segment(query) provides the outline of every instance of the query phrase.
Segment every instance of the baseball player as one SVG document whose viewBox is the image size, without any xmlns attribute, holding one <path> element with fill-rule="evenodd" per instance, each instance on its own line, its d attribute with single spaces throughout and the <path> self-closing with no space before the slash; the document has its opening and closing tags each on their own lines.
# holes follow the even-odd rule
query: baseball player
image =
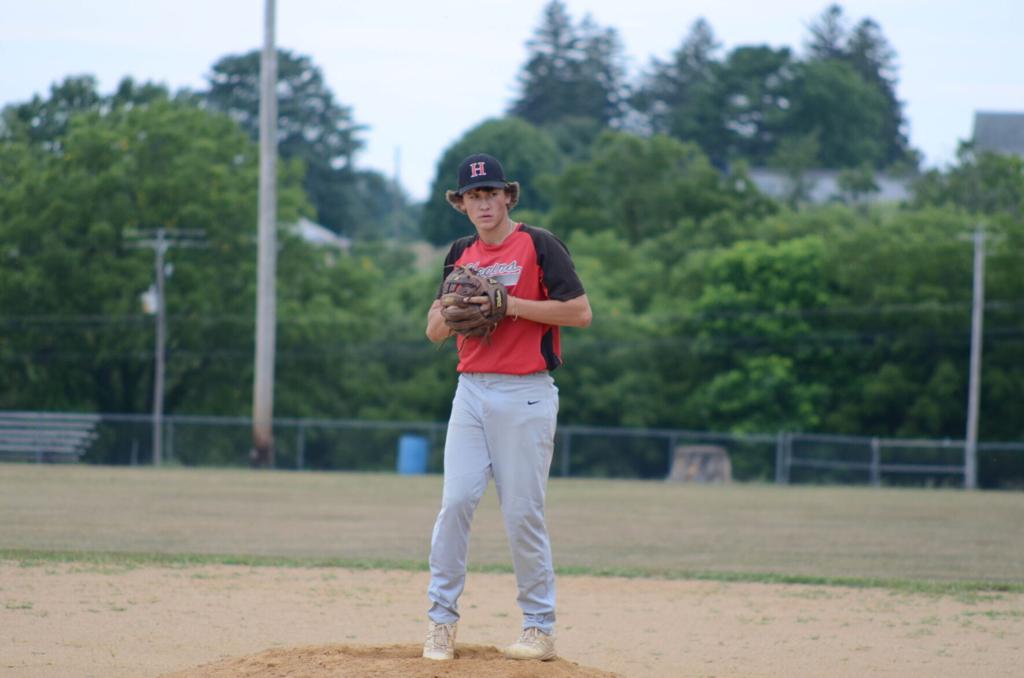
<svg viewBox="0 0 1024 678">
<path fill-rule="evenodd" d="M 554 659 L 555 583 L 550 544 L 544 514 L 546 485 L 553 454 L 559 391 L 549 373 L 560 365 L 559 326 L 587 327 L 591 321 L 591 308 L 566 246 L 548 231 L 513 221 L 508 214 L 518 201 L 520 184 L 508 181 L 497 158 L 480 153 L 466 158 L 458 168 L 458 190 L 445 192 L 448 202 L 471 220 L 476 233 L 453 242 L 443 266 L 445 279 L 457 265 L 468 265 L 507 288 L 506 313 L 485 338 L 456 333 L 446 321 L 440 292 L 428 311 L 426 334 L 436 344 L 456 334 L 459 378 L 447 430 L 442 505 L 433 530 L 430 556 L 429 629 L 422 656 L 438 660 L 453 659 L 458 616 L 458 601 L 465 585 L 470 526 L 474 512 L 490 478 L 494 479 L 508 537 L 518 589 L 517 601 L 523 613 L 523 629 L 518 641 L 503 650 L 508 658 L 543 660 Z M 471 297 L 467 301 L 487 305 L 487 297 Z"/>
</svg>

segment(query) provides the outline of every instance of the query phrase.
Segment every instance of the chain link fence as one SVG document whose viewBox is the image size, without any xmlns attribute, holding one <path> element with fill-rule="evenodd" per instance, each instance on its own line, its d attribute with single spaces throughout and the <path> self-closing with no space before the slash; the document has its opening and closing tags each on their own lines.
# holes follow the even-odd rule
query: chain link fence
<svg viewBox="0 0 1024 678">
<path fill-rule="evenodd" d="M 730 462 L 730 479 L 747 482 L 774 482 L 780 484 L 863 484 L 894 486 L 963 487 L 964 477 L 964 440 L 912 440 L 797 433 L 739 434 L 668 429 L 622 428 L 564 425 L 558 427 L 551 473 L 557 477 L 663 479 L 669 476 L 681 453 L 698 448 L 719 450 Z M 442 471 L 446 423 L 440 422 L 383 421 L 276 418 L 274 468 L 293 470 L 396 471 L 403 439 L 414 438 L 425 451 L 421 471 L 433 473 Z M 0 427 L 0 459 L 47 462 L 61 460 L 113 465 L 147 465 L 152 463 L 153 419 L 149 415 L 21 413 L 0 412 L 0 417 L 15 423 Z M 173 415 L 162 417 L 163 463 L 190 466 L 247 467 L 250 463 L 252 424 L 250 418 Z M 978 470 L 979 488 L 1024 489 L 1024 442 L 978 444 Z M 31 447 L 33 439 L 44 440 L 40 433 L 57 417 L 65 427 L 77 428 L 76 439 L 83 441 L 71 454 L 53 455 Z M 21 453 L 4 452 L 5 439 L 18 440 Z"/>
<path fill-rule="evenodd" d="M 780 434 L 776 462 L 776 483 L 847 483 L 896 486 L 963 487 L 965 475 L 965 444 L 964 440 L 900 439 L 812 434 Z M 1024 443 L 979 443 L 977 447 L 979 487 L 1010 489 L 1024 489 Z"/>
</svg>

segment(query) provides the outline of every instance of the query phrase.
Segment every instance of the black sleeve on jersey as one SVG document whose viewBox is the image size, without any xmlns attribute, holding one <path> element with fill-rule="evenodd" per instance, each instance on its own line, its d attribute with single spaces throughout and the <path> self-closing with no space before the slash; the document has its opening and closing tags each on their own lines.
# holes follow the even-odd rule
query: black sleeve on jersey
<svg viewBox="0 0 1024 678">
<path fill-rule="evenodd" d="M 467 249 L 478 236 L 466 236 L 453 242 L 445 259 L 441 279 L 435 299 L 440 299 L 442 294 L 444 281 L 454 268 L 455 263 L 466 249 Z"/>
<path fill-rule="evenodd" d="M 524 225 L 523 229 L 531 236 L 537 256 L 538 265 L 542 268 L 542 279 L 549 298 L 561 301 L 567 301 L 581 296 L 586 292 L 575 270 L 569 251 L 562 241 L 545 229 Z"/>
</svg>

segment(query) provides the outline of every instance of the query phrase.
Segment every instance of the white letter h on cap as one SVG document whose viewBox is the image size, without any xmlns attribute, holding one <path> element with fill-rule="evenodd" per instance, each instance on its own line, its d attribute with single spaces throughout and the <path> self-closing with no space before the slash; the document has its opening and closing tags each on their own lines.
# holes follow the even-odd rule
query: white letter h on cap
<svg viewBox="0 0 1024 678">
<path fill-rule="evenodd" d="M 485 166 L 485 162 L 481 162 L 470 163 L 471 179 L 479 176 L 486 176 Z"/>
</svg>

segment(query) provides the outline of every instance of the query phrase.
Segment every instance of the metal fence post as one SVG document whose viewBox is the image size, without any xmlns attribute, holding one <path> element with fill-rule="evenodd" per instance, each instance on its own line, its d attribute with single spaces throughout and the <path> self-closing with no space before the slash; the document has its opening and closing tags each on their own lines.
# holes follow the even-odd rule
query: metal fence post
<svg viewBox="0 0 1024 678">
<path fill-rule="evenodd" d="M 957 456 L 965 442 L 961 440 L 907 439 L 778 431 L 774 434 L 742 434 L 674 429 L 603 427 L 565 424 L 557 429 L 550 471 L 553 477 L 571 477 L 576 471 L 573 446 L 577 434 L 600 441 L 601 459 L 594 460 L 590 446 L 580 450 L 579 473 L 586 476 L 589 464 L 611 455 L 625 468 L 625 476 L 655 477 L 663 471 L 649 455 L 657 456 L 657 446 L 666 444 L 674 456 L 676 445 L 686 445 L 691 441 L 714 441 L 736 446 L 746 461 L 756 456 L 755 476 L 781 485 L 800 483 L 817 476 L 824 482 L 847 482 L 880 486 L 882 472 L 889 478 L 942 475 L 941 483 L 948 486 L 966 471 Z M 106 414 L 88 415 L 48 412 L 0 412 L 0 459 L 42 463 L 73 458 L 87 463 L 146 464 L 152 416 L 145 414 Z M 164 416 L 161 441 L 166 461 L 200 466 L 216 462 L 223 442 L 236 434 L 237 427 L 251 424 L 248 418 L 193 415 Z M 295 456 L 287 455 L 278 467 L 306 469 L 307 429 L 312 427 L 321 432 L 346 431 L 408 431 L 411 422 L 326 419 L 280 419 L 276 425 L 282 434 L 294 426 Z M 1010 452 L 1024 454 L 1024 441 L 978 444 L 979 454 Z M 420 422 L 414 426 L 429 433 L 434 452 L 444 452 L 435 443 L 443 443 L 446 432 L 443 422 Z M 350 469 L 330 455 L 324 459 L 314 459 L 311 469 Z M 184 460 L 176 459 L 175 442 L 177 425 L 186 426 Z M 1010 476 L 993 481 L 1011 486 L 1020 478 L 1018 457 L 1013 459 Z M 630 451 L 636 442 L 642 443 L 645 452 L 640 464 L 634 464 Z M 353 470 L 370 463 L 368 456 L 353 455 Z M 888 454 L 883 461 L 881 454 L 883 445 L 887 451 L 911 450 L 910 454 Z M 769 458 L 774 443 L 774 469 L 765 468 Z M 209 427 L 218 427 L 218 435 L 204 436 Z M 791 476 L 794 468 L 799 470 L 796 482 Z M 373 439 L 382 442 L 386 436 L 380 435 Z"/>
<path fill-rule="evenodd" d="M 870 479 L 872 486 L 876 487 L 880 486 L 880 441 L 878 437 L 873 437 L 870 442 L 871 452 Z"/>
<path fill-rule="evenodd" d="M 791 472 L 793 464 L 793 451 L 794 441 L 798 434 L 790 433 L 786 433 L 785 440 L 785 482 L 787 485 L 791 483 Z"/>
<path fill-rule="evenodd" d="M 783 484 L 782 466 L 783 464 L 783 433 L 778 431 L 776 438 L 775 463 L 775 484 Z"/>
<path fill-rule="evenodd" d="M 166 436 L 167 440 L 166 444 L 167 454 L 166 456 L 168 461 L 173 461 L 175 457 L 174 438 L 175 430 L 173 418 L 167 418 Z"/>
<path fill-rule="evenodd" d="M 568 477 L 570 472 L 571 437 L 573 437 L 569 429 L 565 428 L 562 430 L 563 442 L 561 449 L 561 477 Z"/>
<path fill-rule="evenodd" d="M 778 432 L 776 439 L 776 457 L 775 480 L 776 484 L 784 485 L 789 483 L 790 469 L 790 435 L 785 432 Z"/>
</svg>

